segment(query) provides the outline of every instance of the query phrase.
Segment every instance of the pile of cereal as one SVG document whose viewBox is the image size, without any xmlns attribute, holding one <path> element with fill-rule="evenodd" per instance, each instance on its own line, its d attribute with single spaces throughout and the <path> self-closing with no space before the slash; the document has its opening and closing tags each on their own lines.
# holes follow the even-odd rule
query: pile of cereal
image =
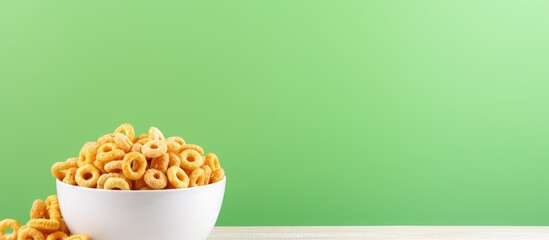
<svg viewBox="0 0 549 240">
<path fill-rule="evenodd" d="M 26 240 L 30 239 L 37 240 L 90 240 L 86 235 L 72 235 L 66 225 L 61 214 L 58 201 L 57 196 L 53 195 L 48 197 L 45 201 L 39 199 L 34 201 L 30 213 L 30 219 L 25 226 L 21 226 L 17 220 L 7 219 L 0 221 L 0 240 Z M 6 235 L 6 229 L 11 229 L 12 233 Z"/>
<path fill-rule="evenodd" d="M 194 144 L 187 144 L 182 138 L 177 136 L 166 138 L 158 128 L 151 127 L 148 133 L 136 136 L 132 124 L 121 124 L 113 133 L 106 134 L 100 137 L 95 141 L 84 144 L 77 158 L 70 158 L 63 162 L 58 162 L 53 165 L 51 171 L 54 177 L 65 183 L 82 187 L 112 190 L 153 190 L 183 188 L 200 186 L 218 182 L 224 178 L 224 171 L 220 166 L 217 155 L 213 153 L 204 154 L 203 148 Z"/>
</svg>

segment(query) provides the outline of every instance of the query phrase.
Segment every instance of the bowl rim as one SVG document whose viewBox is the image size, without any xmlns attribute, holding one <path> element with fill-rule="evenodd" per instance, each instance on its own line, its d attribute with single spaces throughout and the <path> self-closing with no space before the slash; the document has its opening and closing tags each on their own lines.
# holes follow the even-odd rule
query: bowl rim
<svg viewBox="0 0 549 240">
<path fill-rule="evenodd" d="M 82 187 L 68 184 L 63 182 L 56 178 L 56 191 L 58 185 L 63 185 L 64 187 L 77 189 L 78 190 L 97 192 L 106 192 L 118 194 L 124 194 L 133 193 L 137 194 L 154 193 L 175 192 L 184 191 L 198 191 L 209 188 L 212 188 L 220 184 L 225 184 L 227 176 L 226 176 L 221 180 L 214 183 L 196 187 L 173 189 L 150 190 L 111 190 L 92 188 Z"/>
</svg>

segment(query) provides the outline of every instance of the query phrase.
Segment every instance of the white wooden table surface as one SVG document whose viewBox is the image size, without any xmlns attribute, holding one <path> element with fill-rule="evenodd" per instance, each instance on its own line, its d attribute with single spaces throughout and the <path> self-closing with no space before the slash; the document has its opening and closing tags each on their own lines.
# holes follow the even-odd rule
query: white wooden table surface
<svg viewBox="0 0 549 240">
<path fill-rule="evenodd" d="M 396 240 L 495 240 L 549 240 L 549 227 L 533 227 L 465 226 L 367 226 L 345 227 L 333 227 L 329 226 L 325 227 L 317 226 L 319 227 L 215 227 L 208 239 L 214 240 L 259 239 L 263 240 L 276 239 L 341 239 Z"/>
</svg>

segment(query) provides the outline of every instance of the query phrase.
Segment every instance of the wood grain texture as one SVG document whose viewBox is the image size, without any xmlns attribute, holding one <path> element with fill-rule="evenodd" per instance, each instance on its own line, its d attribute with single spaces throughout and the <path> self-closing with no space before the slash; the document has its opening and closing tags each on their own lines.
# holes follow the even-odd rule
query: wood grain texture
<svg viewBox="0 0 549 240">
<path fill-rule="evenodd" d="M 212 240 L 245 239 L 259 239 L 263 240 L 276 239 L 341 239 L 396 240 L 494 240 L 536 240 L 549 239 L 549 227 L 529 227 L 467 226 L 359 226 L 347 227 L 318 226 L 314 227 L 215 227 L 209 237 Z"/>
</svg>

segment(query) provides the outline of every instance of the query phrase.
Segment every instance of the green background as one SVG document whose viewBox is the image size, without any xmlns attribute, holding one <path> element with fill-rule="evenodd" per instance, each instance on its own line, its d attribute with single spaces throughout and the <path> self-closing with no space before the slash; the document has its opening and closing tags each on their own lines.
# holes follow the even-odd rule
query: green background
<svg viewBox="0 0 549 240">
<path fill-rule="evenodd" d="M 158 127 L 167 135 L 178 135 L 219 155 L 228 176 L 226 196 L 217 225 L 549 225 L 549 124 L 549 30 L 549 2 L 540 0 L 393 1 L 325 0 L 170 0 L 156 1 L 134 0 L 0 0 L 0 218 L 16 218 L 26 221 L 32 200 L 55 193 L 54 181 L 50 173 L 52 163 L 77 155 L 82 144 L 114 129 L 123 122 L 131 122 L 140 133 L 152 126 Z"/>
</svg>

